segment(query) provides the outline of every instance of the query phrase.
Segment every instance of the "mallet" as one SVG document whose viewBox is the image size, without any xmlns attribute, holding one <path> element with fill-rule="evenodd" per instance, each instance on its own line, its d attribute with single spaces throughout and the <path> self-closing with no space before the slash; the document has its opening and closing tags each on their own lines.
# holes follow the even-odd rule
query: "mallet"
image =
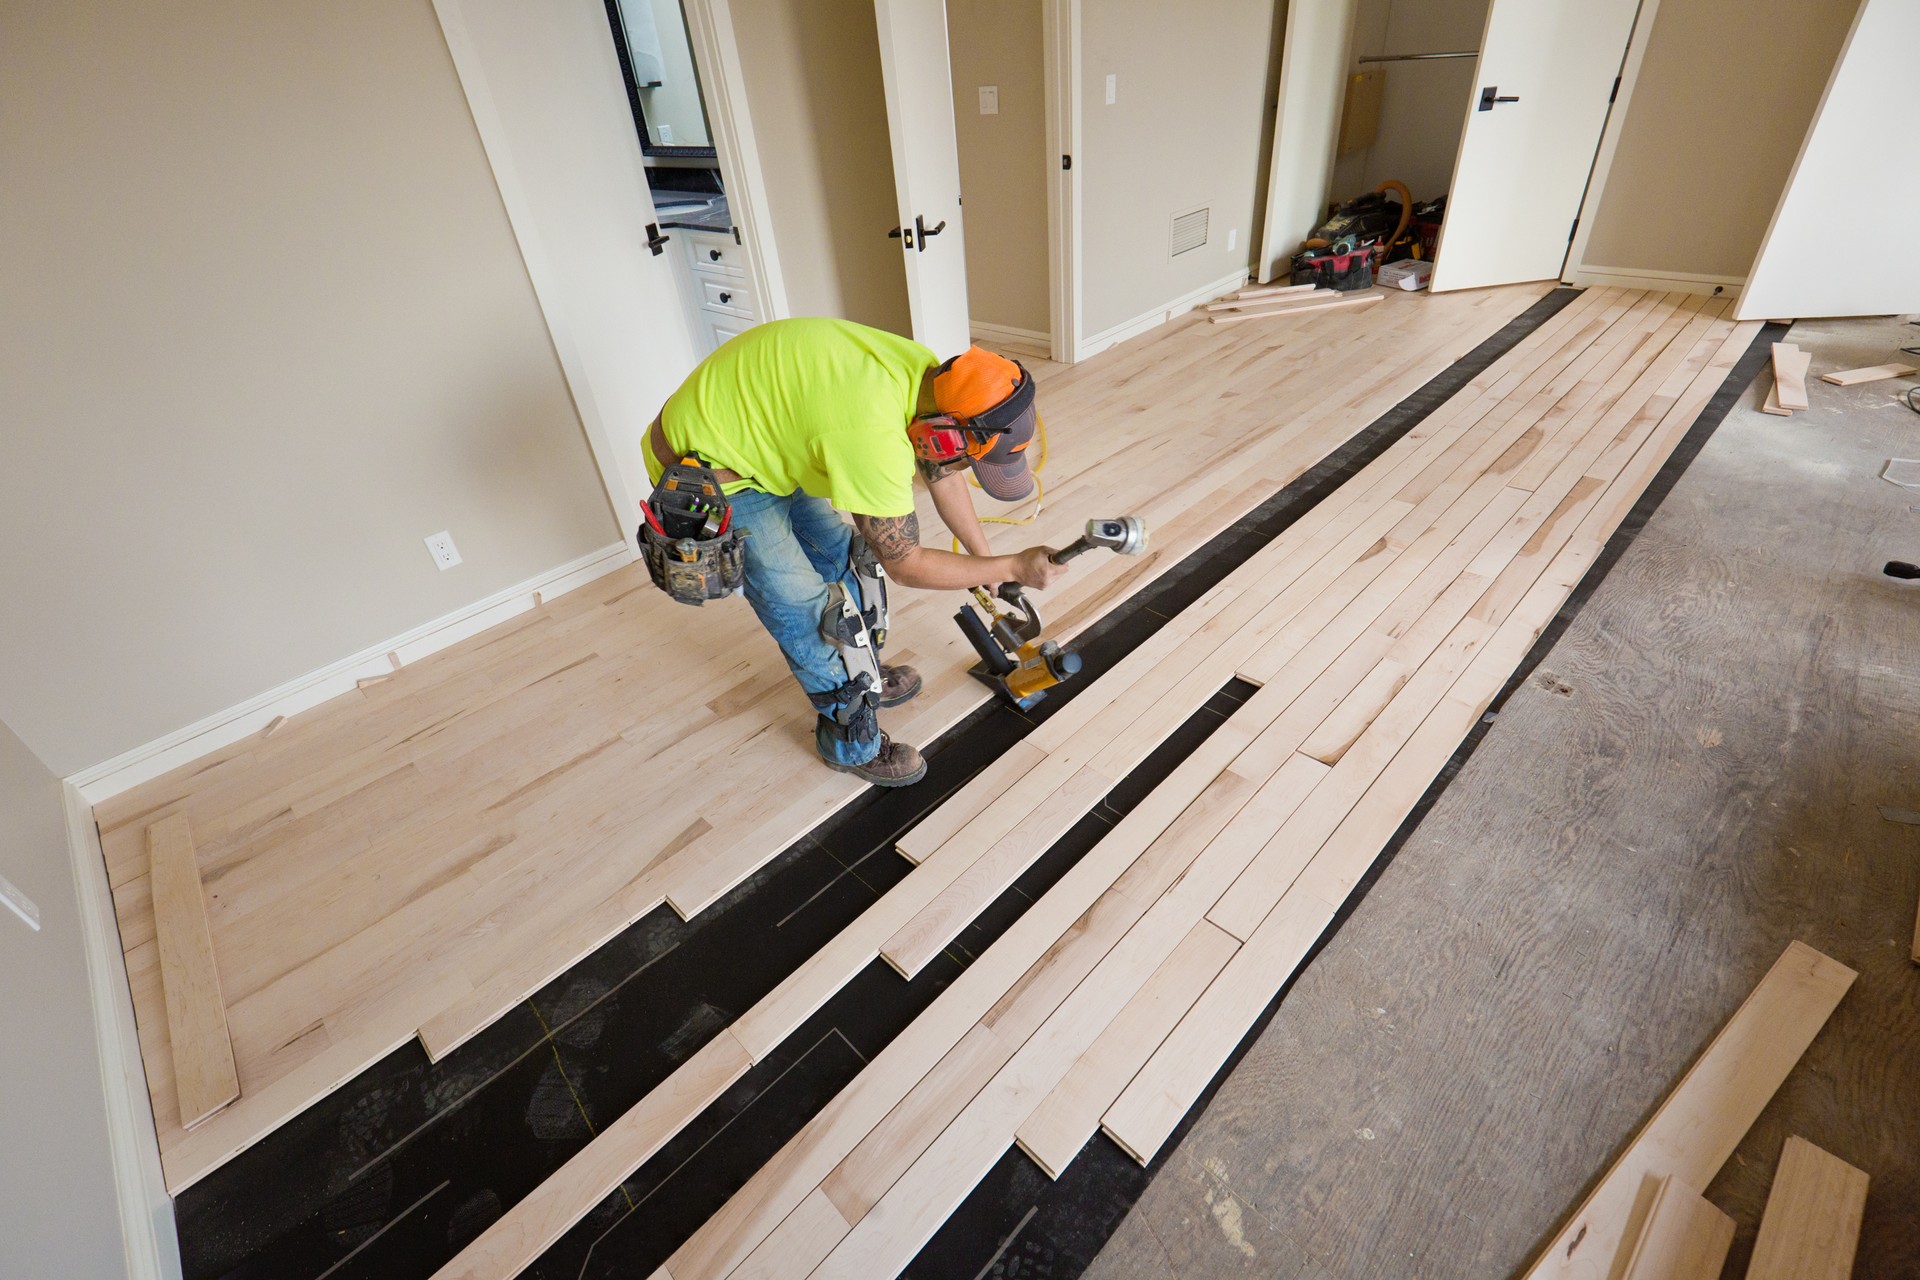
<svg viewBox="0 0 1920 1280">
<path fill-rule="evenodd" d="M 1088 520 L 1082 536 L 1067 546 L 1050 554 L 1048 559 L 1056 564 L 1061 564 L 1087 551 L 1099 548 L 1107 548 L 1119 554 L 1131 556 L 1142 554 L 1148 547 L 1147 525 L 1138 516 Z"/>
</svg>

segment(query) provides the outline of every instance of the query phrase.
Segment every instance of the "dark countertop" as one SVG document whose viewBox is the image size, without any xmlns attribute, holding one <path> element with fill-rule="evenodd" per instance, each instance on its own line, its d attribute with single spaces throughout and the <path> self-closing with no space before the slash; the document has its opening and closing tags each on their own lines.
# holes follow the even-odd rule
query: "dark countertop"
<svg viewBox="0 0 1920 1280">
<path fill-rule="evenodd" d="M 713 195 L 705 205 L 662 210 L 661 227 L 703 231 L 730 235 L 733 228 L 727 199 L 724 194 Z"/>
</svg>

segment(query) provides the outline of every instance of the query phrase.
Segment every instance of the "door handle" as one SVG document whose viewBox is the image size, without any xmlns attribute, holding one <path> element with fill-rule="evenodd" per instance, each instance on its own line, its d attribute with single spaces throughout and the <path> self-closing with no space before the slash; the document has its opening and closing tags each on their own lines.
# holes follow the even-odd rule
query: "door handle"
<svg viewBox="0 0 1920 1280">
<path fill-rule="evenodd" d="M 917 247 L 922 253 L 926 250 L 928 239 L 941 233 L 947 227 L 947 222 L 943 219 L 935 226 L 931 228 L 926 227 L 923 217 L 916 215 L 915 225 L 919 235 L 919 243 Z"/>
<path fill-rule="evenodd" d="M 663 246 L 670 241 L 671 237 L 661 233 L 657 224 L 650 223 L 646 225 L 647 238 L 645 242 L 653 256 L 660 256 L 663 252 Z"/>
<path fill-rule="evenodd" d="M 1499 96 L 1497 90 L 1497 86 L 1487 86 L 1482 88 L 1478 104 L 1477 111 L 1491 111 L 1496 104 L 1505 103 L 1511 103 L 1519 101 L 1518 96 Z"/>
<path fill-rule="evenodd" d="M 889 238 L 904 238 L 905 248 L 914 248 L 914 232 L 910 230 L 904 231 L 901 227 L 897 226 L 888 233 Z"/>
</svg>

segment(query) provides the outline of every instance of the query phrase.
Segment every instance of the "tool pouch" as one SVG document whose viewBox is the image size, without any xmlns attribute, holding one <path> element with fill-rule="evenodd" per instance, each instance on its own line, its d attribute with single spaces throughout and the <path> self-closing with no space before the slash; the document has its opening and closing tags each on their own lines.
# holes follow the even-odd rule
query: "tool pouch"
<svg viewBox="0 0 1920 1280">
<path fill-rule="evenodd" d="M 653 582 L 677 602 L 696 606 L 737 593 L 744 584 L 744 543 L 747 532 L 731 527 L 731 508 L 713 471 L 691 454 L 666 470 L 642 511 L 646 518 L 639 530 L 638 541 Z"/>
</svg>

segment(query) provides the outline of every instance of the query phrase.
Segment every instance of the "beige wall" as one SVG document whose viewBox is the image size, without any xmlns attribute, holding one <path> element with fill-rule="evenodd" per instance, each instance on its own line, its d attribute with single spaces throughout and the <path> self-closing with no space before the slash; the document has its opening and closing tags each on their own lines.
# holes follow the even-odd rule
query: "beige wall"
<svg viewBox="0 0 1920 1280">
<path fill-rule="evenodd" d="M 1373 146 L 1337 160 L 1331 197 L 1340 201 L 1373 189 L 1382 181 L 1395 178 L 1407 184 L 1416 202 L 1428 200 L 1447 193 L 1464 128 L 1468 104 L 1475 87 L 1475 59 L 1369 64 L 1385 73 L 1379 130 Z M 1488 0 L 1359 0 L 1352 44 L 1353 55 L 1475 50 L 1480 46 L 1488 11 Z M 1350 60 L 1347 73 L 1362 69 Z"/>
<path fill-rule="evenodd" d="M 1753 261 L 1857 8 L 1859 0 L 1661 0 L 1586 251 L 1585 264 L 1592 267 L 1744 278 Z"/>
<path fill-rule="evenodd" d="M 8 415 L 0 445 L 0 591 L 9 624 L 0 630 L 0 714 L 60 774 L 78 771 L 619 538 L 429 0 L 346 0 L 321 6 L 0 1 L 0 114 L 22 125 L 0 134 L 0 385 Z M 438 573 L 420 539 L 449 529 L 466 563 Z"/>
<path fill-rule="evenodd" d="M 947 10 L 958 147 L 965 212 L 969 305 L 973 321 L 1044 334 L 1050 332 L 1047 185 L 1052 166 L 1046 147 L 1043 8 L 1037 0 L 948 0 Z M 998 115 L 980 115 L 978 88 L 988 85 L 998 86 Z"/>
<path fill-rule="evenodd" d="M 1244 267 L 1250 260 L 1265 105 L 1275 0 L 1200 0 L 1173 6 L 1146 0 L 1087 0 L 1083 14 L 1083 114 L 1081 232 L 1083 263 L 1083 333 L 1092 336 L 1146 314 Z M 1171 215 L 1203 203 L 1212 205 L 1210 244 L 1177 258 L 1168 257 Z M 1116 104 L 1105 105 L 1105 78 L 1118 75 Z M 1228 232 L 1237 231 L 1237 245 L 1227 249 Z"/>
<path fill-rule="evenodd" d="M 110 1160 L 102 1079 L 59 783 L 6 726 L 0 723 L 0 873 L 35 901 L 42 927 L 35 933 L 6 908 L 0 908 L 0 1067 L 0 1239 L 0 1275 L 11 1277 L 113 1277 L 127 1274 Z"/>
<path fill-rule="evenodd" d="M 731 8 L 747 96 L 770 205 L 768 212 L 792 314 L 840 316 L 907 335 L 911 329 L 900 243 L 885 234 L 898 220 L 875 16 L 872 0 L 732 0 Z"/>
</svg>

